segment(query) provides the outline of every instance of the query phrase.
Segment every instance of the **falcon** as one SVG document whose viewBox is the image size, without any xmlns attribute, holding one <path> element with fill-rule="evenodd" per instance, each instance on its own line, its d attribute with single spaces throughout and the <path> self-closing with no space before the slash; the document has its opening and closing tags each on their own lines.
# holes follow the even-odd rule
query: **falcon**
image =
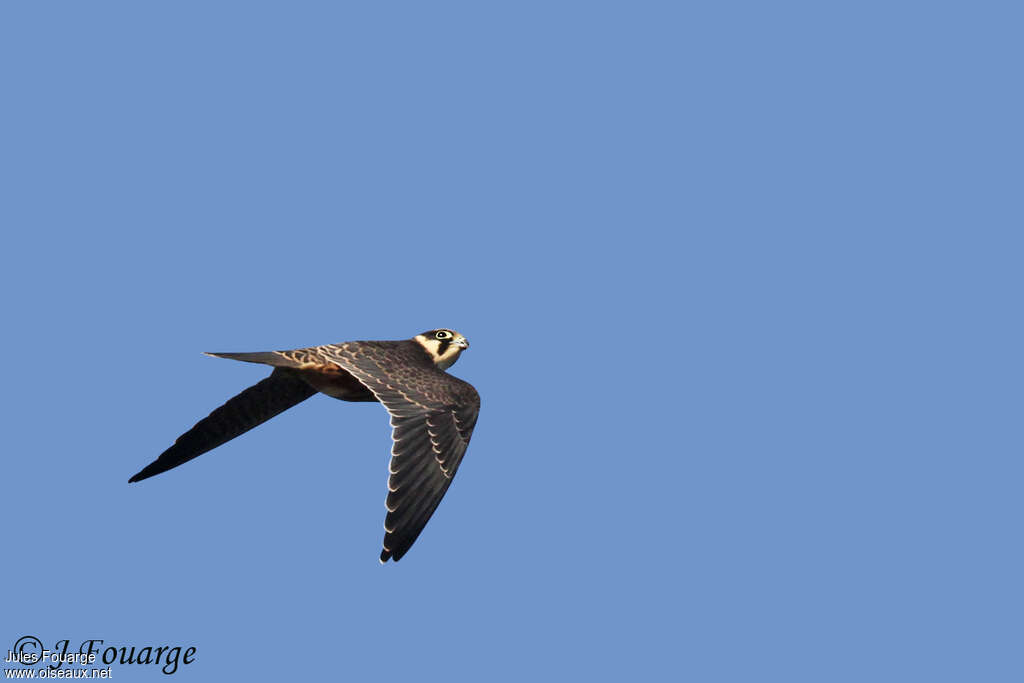
<svg viewBox="0 0 1024 683">
<path fill-rule="evenodd" d="M 390 458 L 384 541 L 380 561 L 399 561 L 414 543 L 445 494 L 466 452 L 479 412 L 480 398 L 473 386 L 445 372 L 469 346 L 464 336 L 450 329 L 434 329 L 401 341 L 356 341 L 283 351 L 240 353 L 207 353 L 212 356 L 273 366 L 271 375 L 227 401 L 181 436 L 155 460 L 129 479 L 132 484 L 172 469 L 231 440 L 319 392 L 344 401 L 379 401 L 390 415 L 393 445 Z"/>
</svg>

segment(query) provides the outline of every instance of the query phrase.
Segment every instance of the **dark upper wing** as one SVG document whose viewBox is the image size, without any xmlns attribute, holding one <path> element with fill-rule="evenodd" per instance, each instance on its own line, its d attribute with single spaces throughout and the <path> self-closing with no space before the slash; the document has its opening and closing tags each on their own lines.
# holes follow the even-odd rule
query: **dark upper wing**
<svg viewBox="0 0 1024 683">
<path fill-rule="evenodd" d="M 393 444 L 388 489 L 384 547 L 379 559 L 398 561 L 411 547 L 444 496 L 464 455 L 479 413 L 479 396 L 472 386 L 436 368 L 415 342 L 357 342 L 329 347 L 320 347 L 327 357 L 347 370 L 368 388 L 386 408 L 391 416 Z"/>
<path fill-rule="evenodd" d="M 290 370 L 276 367 L 270 376 L 232 398 L 182 435 L 154 461 L 130 478 L 129 482 L 136 482 L 164 472 L 213 449 L 268 420 L 276 415 L 310 397 L 317 391 Z"/>
</svg>

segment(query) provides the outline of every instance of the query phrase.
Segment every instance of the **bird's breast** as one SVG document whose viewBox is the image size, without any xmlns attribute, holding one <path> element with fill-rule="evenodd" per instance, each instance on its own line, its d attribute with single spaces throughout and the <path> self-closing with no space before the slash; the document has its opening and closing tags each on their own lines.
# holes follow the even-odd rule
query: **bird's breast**
<svg viewBox="0 0 1024 683">
<path fill-rule="evenodd" d="M 334 370 L 323 369 L 313 370 L 303 370 L 299 371 L 300 376 L 316 390 L 327 395 L 341 400 L 357 402 L 363 401 L 370 402 L 377 402 L 376 396 L 347 371 L 338 368 Z"/>
</svg>

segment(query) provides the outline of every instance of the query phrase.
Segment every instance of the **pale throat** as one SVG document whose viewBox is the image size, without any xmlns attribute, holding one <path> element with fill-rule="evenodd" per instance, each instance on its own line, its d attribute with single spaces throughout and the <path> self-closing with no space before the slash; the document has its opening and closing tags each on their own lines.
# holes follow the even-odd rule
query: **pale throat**
<svg viewBox="0 0 1024 683">
<path fill-rule="evenodd" d="M 454 364 L 463 350 L 463 348 L 453 343 L 447 344 L 444 353 L 439 353 L 444 342 L 440 340 L 428 338 L 423 335 L 417 335 L 414 339 L 427 350 L 437 367 L 442 370 L 446 370 Z"/>
</svg>

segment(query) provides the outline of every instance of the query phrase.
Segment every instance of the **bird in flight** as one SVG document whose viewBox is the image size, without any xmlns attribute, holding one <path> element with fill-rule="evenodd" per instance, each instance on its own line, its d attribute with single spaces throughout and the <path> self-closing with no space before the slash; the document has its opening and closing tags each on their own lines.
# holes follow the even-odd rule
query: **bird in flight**
<svg viewBox="0 0 1024 683">
<path fill-rule="evenodd" d="M 356 341 L 284 351 L 244 353 L 208 353 L 213 356 L 274 366 L 271 375 L 227 401 L 181 436 L 155 460 L 128 480 L 137 482 L 165 472 L 223 444 L 319 392 L 344 401 L 372 401 L 381 402 L 390 415 L 393 444 L 389 472 L 385 534 L 380 562 L 400 560 L 416 540 L 447 490 L 467 448 L 479 412 L 480 398 L 473 386 L 445 372 L 469 345 L 464 336 L 450 329 L 434 329 L 402 341 Z"/>
</svg>

